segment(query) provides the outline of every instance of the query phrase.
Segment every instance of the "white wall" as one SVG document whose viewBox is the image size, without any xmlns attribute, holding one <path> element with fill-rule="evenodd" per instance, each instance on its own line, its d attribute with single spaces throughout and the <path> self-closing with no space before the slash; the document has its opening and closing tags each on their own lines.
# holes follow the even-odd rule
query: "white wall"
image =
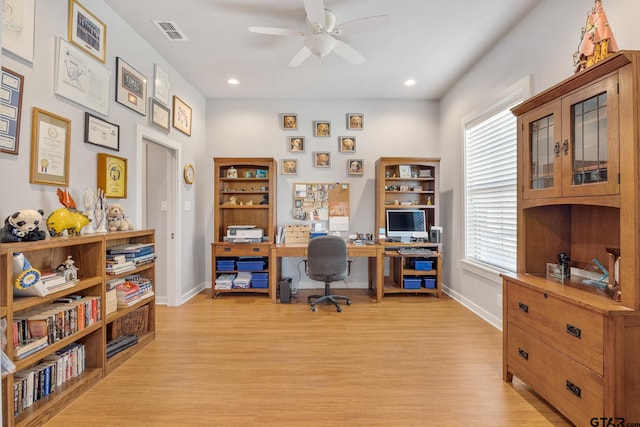
<svg viewBox="0 0 640 427">
<path fill-rule="evenodd" d="M 198 201 L 206 205 L 207 237 L 212 242 L 213 230 L 213 157 L 262 156 L 278 159 L 293 158 L 298 159 L 298 175 L 277 175 L 277 225 L 304 223 L 292 219 L 293 183 L 314 182 L 346 182 L 350 184 L 350 232 L 374 233 L 375 161 L 380 157 L 403 156 L 438 157 L 438 115 L 436 102 L 395 100 L 311 99 L 256 99 L 244 100 L 216 99 L 207 101 L 207 136 L 208 146 L 207 185 L 210 190 L 204 199 Z M 354 261 L 350 282 L 352 287 L 367 288 L 366 259 Z M 313 168 L 312 152 L 327 149 L 332 153 L 332 168 Z M 332 125 L 332 137 L 313 137 L 312 124 L 313 120 L 329 120 Z M 288 132 L 279 128 L 280 113 L 296 113 L 298 117 L 298 130 Z M 287 136 L 301 135 L 306 137 L 306 152 L 299 154 L 289 153 Z M 356 131 L 346 129 L 346 113 L 364 113 L 364 130 Z M 338 136 L 356 136 L 356 152 L 352 154 L 340 153 L 338 149 Z M 347 159 L 364 159 L 364 176 L 349 176 L 346 170 Z M 299 277 L 296 259 L 283 261 L 283 275 L 295 278 Z M 304 277 L 299 287 L 319 287 Z M 210 280 L 210 263 L 207 263 L 207 276 Z M 210 257 L 210 246 L 206 255 Z"/>
<path fill-rule="evenodd" d="M 108 116 L 103 118 L 120 126 L 120 151 L 116 152 L 89 144 L 84 143 L 84 114 L 86 108 L 54 95 L 55 42 L 57 37 L 67 38 L 68 0 L 36 1 L 35 44 L 34 61 L 31 65 L 4 51 L 1 64 L 25 77 L 19 149 L 18 156 L 0 152 L 0 174 L 3 183 L 0 187 L 0 215 L 2 219 L 20 209 L 45 209 L 45 216 L 61 206 L 56 195 L 56 186 L 29 184 L 29 174 L 31 139 L 31 111 L 35 106 L 71 120 L 69 191 L 82 209 L 85 188 L 97 188 L 97 152 L 109 152 L 128 159 L 129 174 L 127 199 L 119 200 L 138 228 L 142 224 L 141 213 L 137 211 L 136 202 L 140 196 L 135 179 L 138 170 L 135 134 L 136 125 L 148 126 L 149 119 L 115 102 L 116 57 L 120 57 L 147 77 L 147 92 L 150 97 L 153 91 L 154 63 L 158 64 L 171 75 L 170 95 L 176 95 L 193 107 L 193 128 L 191 138 L 173 129 L 167 137 L 182 145 L 182 160 L 204 168 L 210 165 L 200 162 L 205 144 L 205 98 L 101 0 L 88 1 L 82 3 L 107 26 L 107 56 L 105 66 L 111 70 Z M 198 186 L 205 186 L 204 179 L 191 186 L 186 186 L 181 179 L 180 189 L 183 201 L 189 201 L 194 209 L 183 212 L 183 241 L 187 247 L 182 253 L 183 287 L 191 289 L 201 285 L 204 279 L 204 258 L 192 255 L 201 252 L 204 243 L 200 226 L 195 226 L 198 221 L 202 222 L 202 204 L 197 203 Z"/>
<path fill-rule="evenodd" d="M 535 8 L 443 97 L 440 104 L 440 150 L 442 157 L 442 177 L 444 241 L 448 254 L 444 276 L 449 292 L 494 325 L 501 327 L 502 313 L 498 303 L 502 292 L 501 284 L 496 273 L 481 274 L 464 268 L 460 260 L 464 257 L 463 186 L 463 117 L 497 102 L 496 95 L 528 74 L 532 76 L 534 94 L 574 74 L 572 55 L 577 48 L 580 35 L 580 28 L 584 25 L 587 13 L 593 6 L 593 0 L 566 1 L 544 0 Z M 640 49 L 640 28 L 637 24 L 637 18 L 640 14 L 640 3 L 635 0 L 616 0 L 603 2 L 612 30 L 620 48 L 629 50 Z"/>
</svg>

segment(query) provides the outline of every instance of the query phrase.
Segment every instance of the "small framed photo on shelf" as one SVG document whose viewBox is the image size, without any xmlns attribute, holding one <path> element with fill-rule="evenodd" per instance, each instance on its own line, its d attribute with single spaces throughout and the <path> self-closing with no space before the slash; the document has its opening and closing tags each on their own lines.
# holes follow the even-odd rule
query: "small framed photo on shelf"
<svg viewBox="0 0 640 427">
<path fill-rule="evenodd" d="M 147 78 L 128 64 L 122 58 L 116 57 L 117 67 L 116 92 L 116 101 L 121 104 L 146 117 Z"/>
<path fill-rule="evenodd" d="M 348 175 L 363 175 L 364 171 L 364 163 L 363 159 L 351 159 L 347 161 L 347 169 Z"/>
<path fill-rule="evenodd" d="M 284 113 L 280 115 L 280 123 L 281 129 L 288 130 L 296 130 L 298 129 L 298 125 L 297 114 L 291 113 Z"/>
<path fill-rule="evenodd" d="M 290 136 L 292 137 L 288 137 L 288 151 L 292 153 L 301 153 L 305 151 L 305 138 L 302 136 Z"/>
<path fill-rule="evenodd" d="M 2 66 L 1 82 L 0 113 L 2 126 L 0 126 L 0 152 L 18 155 L 20 129 L 23 93 L 24 77 L 19 74 Z"/>
<path fill-rule="evenodd" d="M 295 159 L 283 159 L 282 162 L 282 174 L 285 175 L 297 175 L 298 171 L 298 161 Z"/>
<path fill-rule="evenodd" d="M 314 136 L 319 137 L 327 137 L 331 136 L 331 122 L 329 121 L 313 121 Z"/>
<path fill-rule="evenodd" d="M 38 108 L 34 106 L 32 116 L 32 132 L 31 155 L 30 183 L 37 184 L 68 186 L 69 182 L 69 164 L 70 154 L 71 120 L 62 117 Z"/>
<path fill-rule="evenodd" d="M 69 0 L 68 40 L 85 51 L 90 55 L 99 60 L 100 62 L 105 63 L 106 55 L 106 25 L 92 13 L 76 0 Z"/>
<path fill-rule="evenodd" d="M 411 166 L 409 165 L 399 165 L 399 177 L 402 178 L 411 178 Z"/>
<path fill-rule="evenodd" d="M 363 128 L 363 123 L 364 115 L 360 113 L 348 113 L 347 116 L 347 129 L 354 130 L 362 130 Z"/>
<path fill-rule="evenodd" d="M 256 169 L 256 172 L 255 177 L 258 178 L 264 179 L 268 178 L 268 171 L 265 169 Z"/>
<path fill-rule="evenodd" d="M 170 133 L 170 109 L 166 106 L 154 98 L 150 98 L 150 124 L 166 133 Z"/>
<path fill-rule="evenodd" d="M 330 168 L 331 166 L 331 156 L 330 152 L 323 151 L 319 152 L 313 152 L 314 167 L 319 168 Z"/>
<path fill-rule="evenodd" d="M 343 136 L 339 137 L 339 151 L 345 153 L 351 153 L 356 151 L 356 138 L 352 136 Z"/>
<path fill-rule="evenodd" d="M 192 124 L 192 108 L 178 97 L 174 95 L 173 100 L 173 127 L 182 132 L 188 136 L 191 136 Z"/>
<path fill-rule="evenodd" d="M 126 158 L 120 157 L 105 153 L 98 153 L 98 188 L 104 191 L 105 196 L 109 198 L 127 198 L 127 176 L 128 172 L 127 167 L 128 162 Z"/>
<path fill-rule="evenodd" d="M 85 126 L 84 139 L 86 143 L 92 144 L 110 149 L 115 151 L 119 151 L 119 126 L 115 124 L 108 122 L 85 111 Z"/>
</svg>

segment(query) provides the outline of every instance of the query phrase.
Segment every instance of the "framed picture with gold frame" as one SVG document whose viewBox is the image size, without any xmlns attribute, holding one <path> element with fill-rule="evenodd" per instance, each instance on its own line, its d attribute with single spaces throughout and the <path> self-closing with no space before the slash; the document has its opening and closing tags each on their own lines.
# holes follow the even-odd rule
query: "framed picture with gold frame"
<svg viewBox="0 0 640 427">
<path fill-rule="evenodd" d="M 30 183 L 61 186 L 69 186 L 69 169 L 71 124 L 70 120 L 38 108 L 34 107 L 32 113 L 32 133 L 31 156 Z"/>
<path fill-rule="evenodd" d="M 98 180 L 98 188 L 104 191 L 105 196 L 109 198 L 127 198 L 127 180 L 128 176 L 127 159 L 125 158 L 105 153 L 98 153 Z"/>
<path fill-rule="evenodd" d="M 106 34 L 107 28 L 105 24 L 92 13 L 76 0 L 69 0 L 68 40 L 72 43 L 84 50 L 89 54 L 101 62 L 105 64 L 106 54 Z"/>
<path fill-rule="evenodd" d="M 182 132 L 188 136 L 191 136 L 192 122 L 192 108 L 178 97 L 174 95 L 173 98 L 173 127 L 178 130 Z"/>
</svg>

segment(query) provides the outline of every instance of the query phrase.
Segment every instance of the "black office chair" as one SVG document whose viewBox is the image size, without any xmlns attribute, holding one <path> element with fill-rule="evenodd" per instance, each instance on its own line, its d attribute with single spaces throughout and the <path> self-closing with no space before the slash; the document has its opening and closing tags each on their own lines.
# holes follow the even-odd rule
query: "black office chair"
<svg viewBox="0 0 640 427">
<path fill-rule="evenodd" d="M 348 259 L 348 255 L 346 242 L 342 238 L 335 236 L 324 236 L 311 239 L 308 248 L 308 254 L 305 260 L 305 268 L 307 276 L 312 280 L 323 281 L 325 284 L 325 290 L 324 295 L 312 295 L 307 298 L 312 311 L 316 311 L 316 305 L 323 302 L 330 302 L 334 304 L 338 312 L 343 311 L 338 300 L 345 300 L 347 305 L 351 304 L 350 298 L 345 296 L 331 294 L 330 283 L 336 281 L 344 280 L 350 273 L 351 260 Z"/>
</svg>

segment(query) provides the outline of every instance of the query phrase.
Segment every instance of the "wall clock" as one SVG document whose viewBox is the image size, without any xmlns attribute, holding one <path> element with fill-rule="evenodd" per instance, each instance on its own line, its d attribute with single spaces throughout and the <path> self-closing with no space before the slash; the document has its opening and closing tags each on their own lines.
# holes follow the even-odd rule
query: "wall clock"
<svg viewBox="0 0 640 427">
<path fill-rule="evenodd" d="M 194 182 L 195 176 L 195 172 L 194 167 L 193 165 L 189 163 L 185 165 L 184 172 L 184 179 L 187 184 L 191 184 Z"/>
</svg>

